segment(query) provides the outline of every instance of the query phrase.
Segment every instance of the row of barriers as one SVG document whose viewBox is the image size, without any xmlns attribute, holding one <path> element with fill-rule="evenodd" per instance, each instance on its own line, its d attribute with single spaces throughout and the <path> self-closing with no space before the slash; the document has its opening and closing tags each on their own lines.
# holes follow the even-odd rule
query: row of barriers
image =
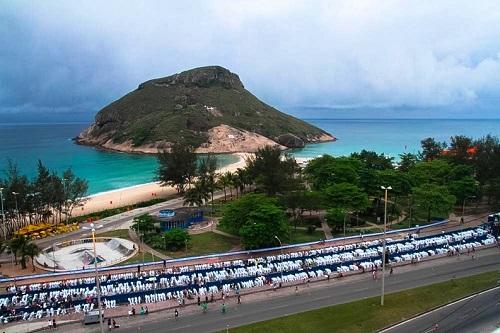
<svg viewBox="0 0 500 333">
<path fill-rule="evenodd" d="M 237 256 L 240 255 L 251 255 L 265 252 L 276 251 L 287 249 L 291 249 L 309 246 L 325 244 L 355 239 L 359 238 L 361 235 L 353 235 L 355 236 L 350 236 L 298 244 L 294 244 L 277 247 L 266 248 L 254 250 L 230 252 L 199 256 L 174 259 L 137 264 L 125 265 L 118 267 L 113 266 L 109 267 L 98 268 L 98 272 L 103 272 L 121 270 L 129 270 L 138 266 L 144 267 L 148 267 L 165 263 L 168 264 L 175 264 L 195 260 L 216 258 Z M 69 274 L 73 275 L 78 274 L 88 274 L 89 270 L 77 269 L 79 270 L 69 270 L 64 272 L 48 273 L 31 275 L 0 279 L 0 283 L 16 282 L 26 280 L 48 277 L 64 276 Z M 386 235 L 401 233 L 405 233 L 413 232 L 446 224 L 450 221 L 447 219 L 422 226 L 388 231 L 387 230 Z M 364 235 L 366 237 L 375 237 L 382 236 L 383 232 Z"/>
</svg>

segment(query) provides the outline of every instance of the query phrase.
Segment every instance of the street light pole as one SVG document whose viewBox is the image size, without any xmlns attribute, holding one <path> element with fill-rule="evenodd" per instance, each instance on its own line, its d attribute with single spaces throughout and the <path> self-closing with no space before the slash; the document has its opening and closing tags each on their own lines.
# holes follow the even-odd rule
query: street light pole
<svg viewBox="0 0 500 333">
<path fill-rule="evenodd" d="M 95 226 L 93 222 L 91 225 L 92 237 L 93 245 L 94 257 L 95 279 L 96 279 L 97 299 L 98 305 L 99 317 L 100 329 L 101 333 L 104 333 L 103 321 L 102 314 L 101 301 L 101 297 L 100 282 L 98 274 L 97 257 L 96 245 L 95 234 Z"/>
<path fill-rule="evenodd" d="M 19 224 L 19 212 L 18 208 L 17 195 L 20 193 L 16 192 L 13 191 L 12 194 L 13 194 L 15 198 L 15 202 L 16 212 L 18 222 Z"/>
<path fill-rule="evenodd" d="M 6 224 L 4 210 L 3 200 L 4 202 L 3 193 L 3 189 L 5 188 L 0 188 L 0 197 L 1 209 L 2 221 L 3 235 L 6 239 L 7 237 L 6 231 L 6 227 L 5 222 Z"/>
<path fill-rule="evenodd" d="M 391 186 L 385 187 L 386 186 L 381 186 L 381 188 L 385 191 L 384 202 L 384 220 L 383 239 L 383 243 L 382 264 L 382 280 L 381 301 L 381 306 L 385 305 L 384 304 L 385 288 L 385 270 L 386 262 L 385 264 L 386 252 L 386 238 L 387 216 L 387 209 L 388 191 L 393 189 L 392 188 Z"/>
<path fill-rule="evenodd" d="M 465 208 L 466 200 L 470 198 L 475 198 L 475 196 L 467 196 L 469 197 L 464 197 L 463 201 L 462 210 L 461 220 L 460 221 L 462 225 L 464 222 Z"/>
</svg>

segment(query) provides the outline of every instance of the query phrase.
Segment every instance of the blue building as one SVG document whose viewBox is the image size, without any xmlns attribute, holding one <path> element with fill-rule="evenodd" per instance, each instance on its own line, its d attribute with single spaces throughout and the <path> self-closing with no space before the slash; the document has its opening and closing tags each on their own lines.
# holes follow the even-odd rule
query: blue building
<svg viewBox="0 0 500 333">
<path fill-rule="evenodd" d="M 188 208 L 186 207 L 173 210 L 170 209 L 160 210 L 156 218 L 158 222 L 157 226 L 163 231 L 168 231 L 174 228 L 186 229 L 190 226 L 202 222 L 204 219 L 204 210 L 197 208 Z"/>
</svg>

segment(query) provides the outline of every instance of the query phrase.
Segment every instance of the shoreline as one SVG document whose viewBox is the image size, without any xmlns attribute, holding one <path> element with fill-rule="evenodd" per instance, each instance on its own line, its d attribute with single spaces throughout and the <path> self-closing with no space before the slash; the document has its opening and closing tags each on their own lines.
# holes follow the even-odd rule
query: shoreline
<svg viewBox="0 0 500 333">
<path fill-rule="evenodd" d="M 147 183 L 134 185 L 112 190 L 92 194 L 85 197 L 86 201 L 82 206 L 74 209 L 72 216 L 75 217 L 109 209 L 117 208 L 142 202 L 154 199 L 158 199 L 168 197 L 178 192 L 172 186 L 160 186 L 160 182 L 149 182 Z M 238 161 L 217 169 L 217 173 L 223 173 L 229 171 L 234 172 L 239 168 L 244 168 L 246 165 L 246 158 L 252 154 L 249 153 L 234 153 L 230 155 L 238 156 Z"/>
</svg>

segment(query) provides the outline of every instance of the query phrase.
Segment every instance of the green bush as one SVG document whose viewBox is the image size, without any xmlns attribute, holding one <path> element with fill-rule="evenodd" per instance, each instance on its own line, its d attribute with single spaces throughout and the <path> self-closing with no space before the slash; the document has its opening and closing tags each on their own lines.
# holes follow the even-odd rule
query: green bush
<svg viewBox="0 0 500 333">
<path fill-rule="evenodd" d="M 173 229 L 164 233 L 163 237 L 162 235 L 165 250 L 173 251 L 177 251 L 185 247 L 187 242 L 189 244 L 190 236 L 186 230 L 178 228 Z"/>
<path fill-rule="evenodd" d="M 316 229 L 316 226 L 314 225 L 308 225 L 307 229 L 307 233 L 309 234 L 313 234 Z"/>
</svg>

